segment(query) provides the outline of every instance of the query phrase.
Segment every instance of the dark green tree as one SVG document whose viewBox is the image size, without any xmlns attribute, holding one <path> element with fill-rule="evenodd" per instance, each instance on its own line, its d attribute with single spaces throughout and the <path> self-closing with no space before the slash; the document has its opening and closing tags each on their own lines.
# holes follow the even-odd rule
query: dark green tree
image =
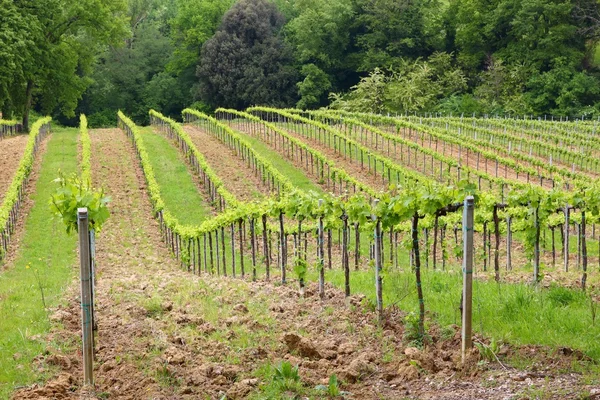
<svg viewBox="0 0 600 400">
<path fill-rule="evenodd" d="M 256 104 L 278 106 L 283 107 L 293 105 L 296 97 L 295 85 L 297 81 L 297 74 L 292 65 L 293 61 L 292 51 L 279 35 L 285 20 L 274 4 L 265 0 L 241 0 L 226 13 L 216 34 L 204 44 L 197 74 L 199 79 L 198 96 L 201 100 L 215 107 L 219 106 L 243 108 Z"/>
<path fill-rule="evenodd" d="M 184 97 L 177 76 L 165 72 L 165 68 L 174 50 L 171 40 L 161 32 L 162 24 L 157 19 L 149 18 L 134 25 L 132 37 L 127 40 L 127 45 L 117 48 L 108 48 L 100 58 L 93 77 L 94 82 L 84 96 L 84 101 L 80 110 L 88 115 L 90 126 L 107 126 L 114 125 L 116 111 L 120 109 L 140 124 L 148 122 L 148 109 L 157 108 L 170 115 L 178 114 L 187 101 Z"/>
<path fill-rule="evenodd" d="M 301 98 L 297 106 L 304 108 L 310 108 L 325 105 L 327 100 L 327 95 L 330 90 L 338 91 L 347 89 L 358 80 L 356 72 L 356 53 L 352 43 L 352 34 L 351 27 L 354 23 L 356 12 L 351 0 L 298 0 L 293 4 L 296 16 L 285 27 L 286 37 L 294 49 L 295 56 L 303 79 L 298 85 L 298 91 Z"/>
<path fill-rule="evenodd" d="M 400 58 L 414 58 L 427 56 L 441 46 L 442 39 L 440 26 L 443 19 L 436 17 L 440 14 L 441 4 L 436 0 L 355 0 L 357 5 L 356 32 L 355 40 L 360 52 L 360 58 L 359 71 L 369 71 L 376 67 L 388 67 L 397 65 Z"/>
</svg>

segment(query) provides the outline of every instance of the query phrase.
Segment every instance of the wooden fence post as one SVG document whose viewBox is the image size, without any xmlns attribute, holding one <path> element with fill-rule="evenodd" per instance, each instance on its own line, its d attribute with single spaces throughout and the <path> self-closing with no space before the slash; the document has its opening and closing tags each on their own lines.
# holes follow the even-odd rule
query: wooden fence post
<svg viewBox="0 0 600 400">
<path fill-rule="evenodd" d="M 324 228 L 323 219 L 322 215 L 319 216 L 318 233 L 319 259 L 319 294 L 321 299 L 323 300 L 325 296 L 325 287 L 324 249 Z M 323 204 L 323 200 L 319 199 L 318 203 L 320 209 Z"/>
<path fill-rule="evenodd" d="M 374 234 L 374 249 L 375 271 L 376 297 L 377 304 L 376 308 L 379 322 L 381 323 L 383 319 L 382 285 L 381 268 L 382 268 L 381 249 L 380 243 L 381 237 L 381 227 L 380 222 L 374 213 L 371 218 L 376 222 Z M 374 199 L 373 209 L 377 208 L 379 201 L 378 199 Z"/>
<path fill-rule="evenodd" d="M 93 385 L 93 327 L 92 316 L 93 312 L 92 295 L 92 275 L 90 259 L 90 246 L 89 225 L 88 212 L 87 208 L 78 208 L 78 223 L 80 263 L 82 326 L 83 358 L 84 385 Z"/>
<path fill-rule="evenodd" d="M 570 207 L 567 203 L 564 208 L 565 221 L 564 226 L 564 240 L 563 245 L 564 267 L 564 271 L 568 273 L 569 267 L 569 245 L 570 223 Z"/>
<path fill-rule="evenodd" d="M 463 213 L 463 292 L 462 297 L 463 301 L 462 308 L 462 330 L 461 334 L 462 340 L 462 362 L 464 362 L 466 357 L 467 352 L 471 349 L 472 345 L 472 285 L 473 263 L 473 242 L 474 200 L 473 196 L 469 196 L 464 200 Z"/>
</svg>

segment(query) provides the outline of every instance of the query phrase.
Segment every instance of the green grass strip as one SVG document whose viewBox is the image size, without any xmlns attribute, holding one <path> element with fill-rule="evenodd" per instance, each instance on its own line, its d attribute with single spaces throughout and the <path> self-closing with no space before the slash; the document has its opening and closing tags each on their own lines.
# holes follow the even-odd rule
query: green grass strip
<svg viewBox="0 0 600 400">
<path fill-rule="evenodd" d="M 236 133 L 244 138 L 244 140 L 250 144 L 253 150 L 265 158 L 268 159 L 274 168 L 289 179 L 296 188 L 305 191 L 314 191 L 318 193 L 325 193 L 319 185 L 315 183 L 301 170 L 292 164 L 276 151 L 271 148 L 265 143 L 259 139 L 249 135 L 239 130 L 235 130 Z"/>
<path fill-rule="evenodd" d="M 519 345 L 544 345 L 554 349 L 567 347 L 580 350 L 595 360 L 600 360 L 600 331 L 597 327 L 598 321 L 594 324 L 588 296 L 580 291 L 553 285 L 548 289 L 539 289 L 526 284 L 497 283 L 492 281 L 484 282 L 477 280 L 473 284 L 473 330 L 488 337 L 492 337 L 499 341 Z M 461 324 L 461 316 L 459 308 L 462 286 L 462 278 L 459 267 L 454 267 L 454 272 L 445 272 L 423 269 L 422 274 L 425 306 L 432 319 L 444 327 Z M 415 274 L 408 269 L 402 272 L 390 271 L 385 274 L 383 293 L 385 306 L 393 304 L 406 311 L 418 316 L 418 304 L 415 290 Z M 370 306 L 375 306 L 375 296 L 372 270 L 351 271 L 351 289 L 353 293 L 361 293 L 367 296 Z M 338 268 L 326 271 L 326 281 L 340 288 L 344 286 L 344 271 Z M 307 278 L 313 281 L 317 280 L 317 271 L 311 267 Z M 407 265 L 404 255 L 401 265 Z"/>
<path fill-rule="evenodd" d="M 0 398 L 7 398 L 16 386 L 25 385 L 44 378 L 35 368 L 32 359 L 43 352 L 48 345 L 43 339 L 36 339 L 36 335 L 43 335 L 50 330 L 51 325 L 42 300 L 42 289 L 47 308 L 58 304 L 65 288 L 73 279 L 75 271 L 73 267 L 76 262 L 76 236 L 67 236 L 62 221 L 52 219 L 48 204 L 51 195 L 57 187 L 52 181 L 56 178 L 59 169 L 68 174 L 77 172 L 77 139 L 78 133 L 76 129 L 54 129 L 42 162 L 41 170 L 32 199 L 34 204 L 25 222 L 25 231 L 14 262 L 0 273 Z"/>
<path fill-rule="evenodd" d="M 205 220 L 211 217 L 211 209 L 200 194 L 186 164 L 182 159 L 178 150 L 163 136 L 155 133 L 151 127 L 140 128 L 149 159 L 157 181 L 161 189 L 161 194 L 167 208 L 178 221 L 186 221 L 187 225 L 198 226 Z"/>
<path fill-rule="evenodd" d="M 83 114 L 81 114 L 80 119 L 80 131 L 81 153 L 81 180 L 89 186 L 91 186 L 92 181 L 91 174 L 91 140 L 89 135 L 87 117 Z"/>
</svg>

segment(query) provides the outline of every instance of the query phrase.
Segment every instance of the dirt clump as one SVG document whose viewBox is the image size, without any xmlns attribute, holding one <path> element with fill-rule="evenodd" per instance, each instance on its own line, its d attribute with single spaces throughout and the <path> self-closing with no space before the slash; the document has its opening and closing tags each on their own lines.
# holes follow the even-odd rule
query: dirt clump
<svg viewBox="0 0 600 400">
<path fill-rule="evenodd" d="M 319 351 L 316 347 L 314 343 L 294 333 L 286 333 L 283 338 L 283 340 L 288 347 L 289 351 L 296 351 L 300 356 L 315 360 L 321 359 L 322 357 Z"/>
</svg>

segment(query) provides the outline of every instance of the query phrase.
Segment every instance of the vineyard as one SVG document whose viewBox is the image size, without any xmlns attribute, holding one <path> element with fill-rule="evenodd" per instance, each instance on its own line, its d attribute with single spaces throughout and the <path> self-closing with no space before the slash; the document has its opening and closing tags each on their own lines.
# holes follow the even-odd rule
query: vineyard
<svg viewBox="0 0 600 400">
<path fill-rule="evenodd" d="M 390 116 L 329 110 L 310 111 L 254 107 L 242 111 L 220 108 L 212 116 L 192 109 L 183 110 L 180 123 L 152 109 L 149 127 L 139 126 L 119 111 L 116 129 L 89 129 L 84 115 L 78 130 L 51 126 L 50 118 L 39 119 L 25 135 L 13 121 L 0 121 L 0 321 L 0 369 L 0 398 L 45 398 L 334 398 L 447 399 L 594 398 L 599 395 L 600 321 L 596 321 L 600 292 L 600 140 L 597 122 L 453 117 Z M 79 299 L 75 237 L 65 232 L 66 217 L 52 219 L 52 212 L 75 204 L 60 203 L 70 189 L 94 211 L 109 203 L 110 217 L 101 210 L 89 217 L 97 226 L 94 263 L 95 389 L 82 386 L 80 314 L 84 301 Z M 473 350 L 461 359 L 462 277 L 473 274 Z M 83 188 L 103 188 L 87 200 Z M 65 176 L 75 176 L 76 189 L 69 188 Z"/>
</svg>

